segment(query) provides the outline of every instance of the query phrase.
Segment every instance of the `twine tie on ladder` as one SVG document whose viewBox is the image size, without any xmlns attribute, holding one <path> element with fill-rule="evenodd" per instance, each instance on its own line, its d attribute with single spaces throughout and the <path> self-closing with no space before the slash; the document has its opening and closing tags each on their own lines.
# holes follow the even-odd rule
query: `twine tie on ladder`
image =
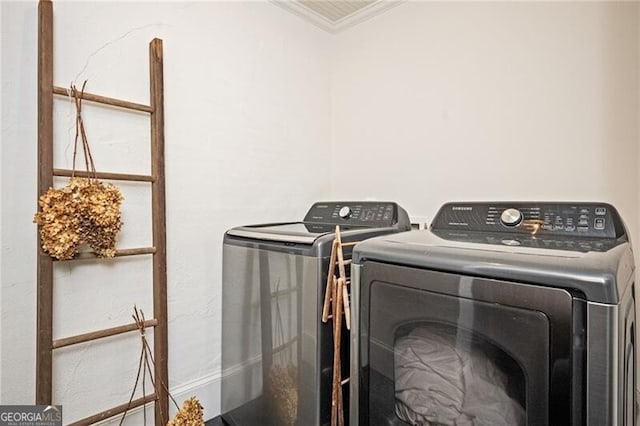
<svg viewBox="0 0 640 426">
<path fill-rule="evenodd" d="M 80 93 L 75 85 L 71 85 L 71 95 L 74 99 L 76 110 L 74 147 L 72 165 L 72 178 L 75 178 L 76 166 L 76 161 L 78 146 L 78 139 L 81 139 L 88 181 L 97 180 L 95 165 L 90 150 L 82 116 L 82 101 L 87 81 L 86 79 L 83 83 Z"/>
<path fill-rule="evenodd" d="M 128 412 L 131 407 L 138 385 L 141 381 L 141 386 L 143 398 L 147 398 L 146 391 L 146 386 L 147 372 L 154 391 L 155 398 L 160 394 L 159 390 L 163 389 L 178 411 L 175 417 L 169 421 L 169 413 L 165 413 L 160 405 L 160 420 L 163 425 L 172 426 L 204 426 L 203 413 L 203 407 L 194 396 L 184 401 L 182 408 L 179 407 L 163 380 L 154 379 L 154 373 L 156 365 L 152 353 L 146 334 L 146 321 L 143 311 L 134 306 L 134 313 L 132 317 L 140 334 L 141 344 L 141 350 L 135 382 L 126 408 L 122 415 L 119 426 L 122 426 Z M 145 399 L 142 405 L 143 411 L 143 425 L 147 424 L 146 409 L 147 403 Z"/>
<path fill-rule="evenodd" d="M 143 397 L 146 397 L 146 373 L 149 372 L 149 379 L 153 387 L 156 397 L 159 393 L 158 390 L 159 388 L 158 381 L 154 379 L 153 372 L 155 368 L 155 362 L 146 335 L 145 317 L 143 311 L 134 306 L 134 313 L 132 317 L 140 334 L 141 344 L 141 350 L 136 377 L 129 401 L 120 421 L 119 425 L 122 425 L 134 398 L 139 383 L 142 375 L 142 380 L 141 385 Z M 176 407 L 179 409 L 179 406 L 169 392 L 165 383 L 160 379 L 160 384 Z M 161 421 L 165 424 L 168 420 L 168 413 L 164 413 L 161 409 Z M 143 404 L 143 415 L 144 423 L 146 426 L 146 400 Z"/>
</svg>

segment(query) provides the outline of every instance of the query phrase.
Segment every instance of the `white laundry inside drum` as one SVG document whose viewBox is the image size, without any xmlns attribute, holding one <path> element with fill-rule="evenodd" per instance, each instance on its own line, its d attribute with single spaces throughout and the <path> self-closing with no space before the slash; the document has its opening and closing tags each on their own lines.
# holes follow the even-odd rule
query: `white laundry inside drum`
<svg viewBox="0 0 640 426">
<path fill-rule="evenodd" d="M 394 346 L 395 394 L 395 410 L 398 417 L 409 424 L 423 426 L 447 425 L 458 426 L 466 425 L 481 426 L 517 426 L 525 424 L 525 412 L 520 403 L 508 394 L 509 378 L 492 358 L 493 349 L 487 350 L 468 334 L 454 327 L 433 323 L 428 326 L 416 327 L 408 334 L 397 339 Z"/>
</svg>

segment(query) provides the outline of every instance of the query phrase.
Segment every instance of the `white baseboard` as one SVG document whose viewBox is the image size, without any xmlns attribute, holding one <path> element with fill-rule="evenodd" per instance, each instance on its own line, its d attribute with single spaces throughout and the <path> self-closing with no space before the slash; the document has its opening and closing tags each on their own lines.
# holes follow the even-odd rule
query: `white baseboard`
<svg viewBox="0 0 640 426">
<path fill-rule="evenodd" d="M 218 372 L 201 377 L 197 379 L 170 389 L 171 394 L 180 407 L 184 401 L 194 396 L 199 400 L 203 407 L 205 421 L 214 418 L 220 414 L 220 404 L 221 374 Z M 143 407 L 138 407 L 128 412 L 123 425 L 139 426 L 144 425 L 143 416 Z M 100 425 L 118 425 L 122 416 L 117 416 L 112 418 L 95 424 Z M 146 408 L 147 416 L 147 424 L 153 425 L 153 405 L 151 404 Z M 175 405 L 170 400 L 170 416 L 173 417 L 177 411 Z"/>
<path fill-rule="evenodd" d="M 205 421 L 217 416 L 220 414 L 220 405 L 221 373 L 217 372 L 205 376 L 185 384 L 172 388 L 171 393 L 180 407 L 184 401 L 193 396 L 197 397 L 204 408 L 204 417 Z M 174 414 L 175 410 L 170 413 Z"/>
</svg>

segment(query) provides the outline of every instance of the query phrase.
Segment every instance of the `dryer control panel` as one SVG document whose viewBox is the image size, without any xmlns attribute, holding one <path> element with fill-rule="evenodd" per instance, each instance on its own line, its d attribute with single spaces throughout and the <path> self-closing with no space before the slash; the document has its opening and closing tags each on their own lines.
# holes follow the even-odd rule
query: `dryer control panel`
<svg viewBox="0 0 640 426">
<path fill-rule="evenodd" d="M 390 202 L 318 202 L 313 205 L 307 213 L 304 219 L 304 223 L 313 223 L 356 226 L 379 227 L 389 227 L 394 225 L 397 221 L 397 215 L 398 207 L 396 203 Z"/>
<path fill-rule="evenodd" d="M 462 230 L 470 232 L 486 232 L 490 233 L 501 232 L 535 235 L 551 235 L 565 237 L 607 238 L 614 239 L 621 237 L 625 234 L 621 219 L 614 207 L 605 203 L 563 203 L 543 202 L 537 203 L 511 202 L 480 203 L 476 202 L 446 203 L 436 215 L 431 226 L 433 230 Z"/>
</svg>

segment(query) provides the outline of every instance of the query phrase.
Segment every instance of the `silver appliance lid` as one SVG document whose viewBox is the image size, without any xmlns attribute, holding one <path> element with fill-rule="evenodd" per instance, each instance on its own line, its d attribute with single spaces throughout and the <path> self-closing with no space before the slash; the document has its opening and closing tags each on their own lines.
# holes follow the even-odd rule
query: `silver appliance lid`
<svg viewBox="0 0 640 426">
<path fill-rule="evenodd" d="M 243 226 L 230 229 L 227 234 L 233 236 L 258 240 L 296 243 L 303 244 L 313 244 L 319 237 L 335 231 L 335 226 L 322 225 L 316 224 L 306 224 L 302 222 L 293 222 L 291 223 L 282 223 L 262 225 L 247 226 Z"/>
</svg>

